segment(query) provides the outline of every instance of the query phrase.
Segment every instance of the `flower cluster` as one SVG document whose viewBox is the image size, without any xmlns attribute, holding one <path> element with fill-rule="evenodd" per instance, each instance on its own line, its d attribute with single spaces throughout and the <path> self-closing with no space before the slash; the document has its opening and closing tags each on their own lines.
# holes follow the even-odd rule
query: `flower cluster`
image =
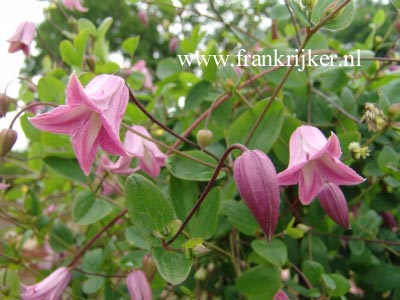
<svg viewBox="0 0 400 300">
<path fill-rule="evenodd" d="M 258 150 L 246 151 L 236 159 L 234 166 L 234 176 L 240 194 L 262 228 L 268 240 L 270 240 L 277 224 L 279 212 L 279 186 L 299 184 L 299 200 L 304 205 L 308 205 L 317 197 L 323 210 L 338 224 L 345 228 L 350 228 L 346 198 L 338 186 L 343 185 L 353 185 L 361 183 L 365 180 L 349 167 L 340 161 L 341 152 L 339 140 L 333 132 L 328 141 L 318 128 L 311 126 L 301 126 L 292 133 L 290 140 L 290 158 L 288 168 L 276 175 L 275 169 L 268 156 Z"/>
</svg>

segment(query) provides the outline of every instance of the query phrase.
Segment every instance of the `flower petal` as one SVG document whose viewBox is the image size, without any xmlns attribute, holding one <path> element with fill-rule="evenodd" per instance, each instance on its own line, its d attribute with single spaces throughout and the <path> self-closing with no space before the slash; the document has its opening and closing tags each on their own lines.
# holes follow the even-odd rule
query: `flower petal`
<svg viewBox="0 0 400 300">
<path fill-rule="evenodd" d="M 152 300 L 152 292 L 148 282 L 144 273 L 140 270 L 134 270 L 128 275 L 127 280 L 127 285 L 131 298 L 131 300 Z"/>
<path fill-rule="evenodd" d="M 315 155 L 310 156 L 310 160 L 314 160 L 318 159 L 324 155 L 325 154 L 336 158 L 339 159 L 342 153 L 341 151 L 340 142 L 336 135 L 332 132 L 330 137 L 325 145 L 318 151 L 314 154 Z"/>
<path fill-rule="evenodd" d="M 310 162 L 302 168 L 299 178 L 299 198 L 300 202 L 304 205 L 309 205 L 314 199 L 322 189 L 324 182 L 322 177 L 315 162 Z"/>
<path fill-rule="evenodd" d="M 97 112 L 101 111 L 97 108 L 90 105 L 88 98 L 78 78 L 75 73 L 71 73 L 73 74 L 70 76 L 68 84 L 66 90 L 66 104 L 71 107 L 85 104 L 91 109 Z"/>
<path fill-rule="evenodd" d="M 38 129 L 50 132 L 56 133 L 67 134 L 71 134 L 76 131 L 81 130 L 83 122 L 84 124 L 90 116 L 90 112 L 87 108 L 83 106 L 75 107 L 70 107 L 66 105 L 62 105 L 46 113 L 38 115 L 29 119 L 30 122 Z"/>
<path fill-rule="evenodd" d="M 101 126 L 99 115 L 95 113 L 92 113 L 90 119 L 82 126 L 82 130 L 78 130 L 72 134 L 71 138 L 74 150 L 78 161 L 82 169 L 87 177 L 90 173 L 91 167 L 94 161 L 97 149 L 99 144 L 98 137 Z"/>
<path fill-rule="evenodd" d="M 330 183 L 324 185 L 323 189 L 321 191 L 318 195 L 318 198 L 321 206 L 327 215 L 332 219 L 339 225 L 347 229 L 351 228 L 349 221 L 347 203 L 344 195 L 341 189 L 337 185 Z"/>
<path fill-rule="evenodd" d="M 344 164 L 339 160 L 335 158 L 325 155 L 318 160 L 318 167 L 323 177 L 326 181 L 331 182 L 337 185 L 353 185 L 357 184 L 362 183 L 365 179 L 360 176 L 351 168 Z"/>
</svg>

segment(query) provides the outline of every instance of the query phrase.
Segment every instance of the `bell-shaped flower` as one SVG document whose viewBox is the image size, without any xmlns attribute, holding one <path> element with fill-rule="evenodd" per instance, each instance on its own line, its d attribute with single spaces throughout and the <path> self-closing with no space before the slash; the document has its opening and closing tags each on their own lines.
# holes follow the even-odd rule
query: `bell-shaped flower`
<svg viewBox="0 0 400 300">
<path fill-rule="evenodd" d="M 271 240 L 278 221 L 279 211 L 279 188 L 277 176 L 274 165 L 266 154 L 259 150 L 247 150 L 235 160 L 233 168 L 233 173 L 237 188 L 243 200 L 252 213 L 262 229 L 268 241 Z"/>
<path fill-rule="evenodd" d="M 9 53 L 13 53 L 22 50 L 26 57 L 29 57 L 30 53 L 30 45 L 34 37 L 35 31 L 35 25 L 31 22 L 21 22 L 18 26 L 15 32 L 7 41 L 10 43 L 8 51 Z"/>
<path fill-rule="evenodd" d="M 145 78 L 144 82 L 143 83 L 143 87 L 151 91 L 155 89 L 154 88 L 151 75 L 149 70 L 146 66 L 146 62 L 144 60 L 140 60 L 136 62 L 130 69 L 131 72 L 138 72 L 143 74 Z"/>
<path fill-rule="evenodd" d="M 21 284 L 22 291 L 21 295 L 21 299 L 26 300 L 57 300 L 61 299 L 61 296 L 65 289 L 68 285 L 71 279 L 72 275 L 70 269 L 65 267 L 60 267 L 40 282 L 35 284 L 31 286 L 28 286 Z"/>
<path fill-rule="evenodd" d="M 310 204 L 313 200 L 321 191 L 325 183 L 332 183 L 336 185 L 352 185 L 361 183 L 365 180 L 352 169 L 340 161 L 341 152 L 340 143 L 336 135 L 332 132 L 328 141 L 319 129 L 313 126 L 303 125 L 296 129 L 291 136 L 289 145 L 290 157 L 288 168 L 278 174 L 279 185 L 290 185 L 299 184 L 299 198 L 301 203 L 305 205 Z"/>
<path fill-rule="evenodd" d="M 89 10 L 81 5 L 81 0 L 63 0 L 63 3 L 66 8 L 71 11 L 76 10 L 80 12 L 86 12 Z"/>
<path fill-rule="evenodd" d="M 146 275 L 140 270 L 133 270 L 127 277 L 127 286 L 130 296 L 130 300 L 152 300 L 152 292 L 149 284 L 146 278 Z"/>
<path fill-rule="evenodd" d="M 131 174 L 139 170 L 146 172 L 149 176 L 156 177 L 159 175 L 161 167 L 165 166 L 165 160 L 167 156 L 161 152 L 155 143 L 138 135 L 134 132 L 128 130 L 125 135 L 124 146 L 127 155 L 119 157 L 117 161 L 115 162 L 110 161 L 106 156 L 102 157 L 101 164 L 104 169 L 116 174 Z M 151 139 L 150 135 L 146 128 L 142 126 L 135 125 L 131 126 L 132 130 L 137 132 L 142 135 Z M 133 157 L 137 159 L 139 165 L 135 168 L 131 168 L 130 165 Z"/>
<path fill-rule="evenodd" d="M 83 88 L 76 75 L 72 74 L 67 87 L 66 96 L 66 105 L 62 105 L 46 113 L 34 117 L 30 119 L 31 123 L 39 129 L 50 132 L 70 135 L 74 150 L 78 161 L 85 174 L 89 175 L 98 147 L 111 154 L 116 155 L 127 155 L 119 138 L 120 125 L 128 102 L 128 90 L 122 78 L 112 75 L 100 75 L 96 77 L 84 88 Z"/>
<path fill-rule="evenodd" d="M 330 183 L 326 183 L 318 195 L 318 198 L 321 206 L 327 215 L 339 225 L 347 229 L 351 228 L 349 221 L 348 210 L 347 203 L 344 195 L 341 189 L 337 185 Z"/>
</svg>

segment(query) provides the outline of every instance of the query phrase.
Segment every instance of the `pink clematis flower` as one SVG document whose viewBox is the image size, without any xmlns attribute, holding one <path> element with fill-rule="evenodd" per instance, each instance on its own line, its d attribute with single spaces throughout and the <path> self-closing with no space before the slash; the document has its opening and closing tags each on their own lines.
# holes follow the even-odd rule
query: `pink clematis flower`
<svg viewBox="0 0 400 300">
<path fill-rule="evenodd" d="M 146 66 L 146 62 L 144 60 L 140 60 L 136 62 L 130 69 L 131 72 L 137 72 L 141 73 L 145 76 L 145 80 L 143 84 L 143 86 L 144 88 L 152 91 L 154 88 L 151 75 L 150 72 Z"/>
<path fill-rule="evenodd" d="M 122 156 L 114 163 L 110 161 L 105 156 L 102 160 L 102 164 L 103 168 L 117 174 L 130 174 L 135 172 L 138 170 L 142 170 L 151 176 L 156 177 L 159 175 L 161 167 L 163 167 L 167 156 L 159 150 L 156 144 L 138 135 L 131 131 L 127 131 L 125 137 L 124 146 L 126 151 L 129 156 Z M 151 137 L 147 129 L 142 126 L 133 125 L 131 128 L 135 131 L 146 137 L 151 138 Z M 129 167 L 133 156 L 138 159 L 138 167 L 133 169 Z"/>
<path fill-rule="evenodd" d="M 127 286 L 131 297 L 130 300 L 152 300 L 152 292 L 148 282 L 144 273 L 140 270 L 134 270 L 128 275 L 127 280 Z"/>
<path fill-rule="evenodd" d="M 266 154 L 259 150 L 249 150 L 244 152 L 235 160 L 233 168 L 233 173 L 236 185 L 243 200 L 252 213 L 262 229 L 268 241 L 272 239 L 273 234 L 277 225 L 279 214 L 279 204 L 280 200 L 278 180 L 274 165 Z"/>
<path fill-rule="evenodd" d="M 180 42 L 178 38 L 177 37 L 173 37 L 170 39 L 169 46 L 169 51 L 172 52 L 176 52 L 178 48 Z"/>
<path fill-rule="evenodd" d="M 282 290 L 280 290 L 274 295 L 273 300 L 290 300 L 290 299 L 286 293 Z"/>
<path fill-rule="evenodd" d="M 289 148 L 290 152 L 290 159 L 288 168 L 278 174 L 279 185 L 290 185 L 299 184 L 299 198 L 301 203 L 305 205 L 310 204 L 313 200 L 322 190 L 326 183 L 332 183 L 337 186 L 342 185 L 353 185 L 361 183 L 365 180 L 352 169 L 340 161 L 341 152 L 340 143 L 336 135 L 332 132 L 328 141 L 318 128 L 311 126 L 303 125 L 296 129 L 291 136 Z"/>
<path fill-rule="evenodd" d="M 31 22 L 23 22 L 18 25 L 18 26 L 14 34 L 7 40 L 10 44 L 8 51 L 9 53 L 13 53 L 22 50 L 26 57 L 29 57 L 30 53 L 30 45 L 34 37 L 35 31 L 35 25 Z"/>
<path fill-rule="evenodd" d="M 31 286 L 28 286 L 21 284 L 22 291 L 21 295 L 21 299 L 26 300 L 60 300 L 63 292 L 68 285 L 71 279 L 72 275 L 70 269 L 64 267 L 60 267 L 43 280 L 42 281 Z"/>
<path fill-rule="evenodd" d="M 81 0 L 63 0 L 64 5 L 67 9 L 72 11 L 75 10 L 79 11 L 80 12 L 87 12 L 88 10 L 87 8 L 83 7 L 80 1 Z"/>
<path fill-rule="evenodd" d="M 78 161 L 85 174 L 89 175 L 97 150 L 99 146 L 108 153 L 115 155 L 127 155 L 119 138 L 119 132 L 120 126 L 128 101 L 128 90 L 123 80 L 119 77 L 111 75 L 100 75 L 96 77 L 84 88 L 83 88 L 76 75 L 72 74 L 68 84 L 66 94 L 67 94 L 66 105 L 62 105 L 49 112 L 36 116 L 30 119 L 31 123 L 39 129 L 50 132 L 70 135 L 74 150 Z"/>
</svg>

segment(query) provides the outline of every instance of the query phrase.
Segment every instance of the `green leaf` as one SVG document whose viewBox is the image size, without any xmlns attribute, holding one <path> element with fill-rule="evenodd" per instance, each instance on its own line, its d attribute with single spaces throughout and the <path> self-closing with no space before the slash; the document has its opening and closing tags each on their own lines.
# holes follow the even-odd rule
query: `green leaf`
<svg viewBox="0 0 400 300">
<path fill-rule="evenodd" d="M 180 49 L 185 52 L 190 53 L 194 53 L 196 50 L 198 45 L 204 36 L 206 32 L 200 32 L 200 26 L 199 24 L 195 26 L 191 32 L 191 33 L 190 37 L 183 39 L 180 44 Z"/>
<path fill-rule="evenodd" d="M 81 265 L 81 269 L 86 272 L 98 272 L 101 268 L 104 259 L 103 250 L 99 248 L 98 249 L 94 249 L 89 251 L 84 254 L 83 261 Z"/>
<path fill-rule="evenodd" d="M 102 219 L 111 213 L 113 206 L 105 200 L 97 198 L 95 194 L 90 191 L 82 191 L 76 195 L 73 204 L 72 212 L 73 220 L 78 224 L 83 225 L 87 225 L 92 224 Z"/>
<path fill-rule="evenodd" d="M 350 290 L 350 284 L 348 279 L 339 274 L 329 274 L 330 279 L 334 282 L 336 287 L 334 290 L 330 291 L 330 296 L 335 297 L 339 297 L 343 296 L 349 292 Z"/>
<path fill-rule="evenodd" d="M 108 17 L 103 20 L 103 21 L 99 26 L 97 30 L 97 36 L 98 38 L 102 38 L 104 37 L 111 26 L 113 22 L 113 18 L 112 17 Z"/>
<path fill-rule="evenodd" d="M 154 232 L 160 232 L 170 224 L 174 219 L 174 215 L 172 207 L 169 201 L 165 197 L 157 186 L 153 182 L 138 174 L 132 174 L 126 181 L 125 187 L 126 195 L 125 203 L 131 220 L 133 224 L 152 244 L 157 245 L 158 243 L 152 237 Z"/>
<path fill-rule="evenodd" d="M 127 52 L 132 58 L 139 44 L 140 40 L 140 36 L 136 36 L 134 37 L 130 37 L 124 40 L 121 46 L 123 50 Z"/>
<path fill-rule="evenodd" d="M 87 183 L 87 177 L 85 176 L 78 163 L 75 159 L 70 159 L 52 156 L 49 156 L 43 159 L 45 165 L 58 174 L 68 179 L 79 182 L 83 183 Z"/>
<path fill-rule="evenodd" d="M 93 294 L 100 290 L 100 288 L 104 285 L 105 279 L 104 277 L 96 276 L 91 276 L 89 275 L 87 280 L 83 282 L 83 287 L 82 285 L 83 291 L 83 292 L 90 295 L 91 294 Z"/>
<path fill-rule="evenodd" d="M 323 25 L 323 28 L 333 30 L 342 30 L 349 26 L 352 22 L 355 16 L 356 12 L 356 5 L 354 0 L 352 0 L 331 19 Z M 316 5 L 313 9 L 311 19 L 314 24 L 317 24 L 333 12 L 335 8 L 345 1 L 343 0 L 338 1 L 326 0 L 318 0 Z"/>
<path fill-rule="evenodd" d="M 38 83 L 38 87 L 37 89 L 40 100 L 46 102 L 64 103 L 65 93 L 65 85 L 59 80 L 53 77 L 47 76 L 41 78 Z"/>
<path fill-rule="evenodd" d="M 281 277 L 279 269 L 269 266 L 263 265 L 248 269 L 239 277 L 236 283 L 236 286 L 241 293 L 249 297 L 258 296 L 262 296 L 262 299 L 267 300 L 271 300 L 275 294 L 280 288 L 281 282 Z"/>
<path fill-rule="evenodd" d="M 173 154 L 169 156 L 166 161 L 166 166 L 169 172 L 174 176 L 180 179 L 186 180 L 199 181 L 209 181 L 212 176 L 214 172 L 214 168 L 209 166 L 204 165 L 189 159 L 185 157 Z M 201 151 L 195 150 L 191 150 L 189 151 L 183 151 L 185 154 L 215 166 L 217 165 L 217 161 L 213 158 Z M 225 172 L 221 171 L 216 179 L 221 179 L 226 175 Z"/>
<path fill-rule="evenodd" d="M 392 147 L 388 146 L 384 146 L 384 147 L 380 153 L 379 153 L 377 161 L 380 169 L 382 170 L 380 171 L 386 172 L 390 170 L 395 170 L 398 168 L 399 162 L 399 156 L 398 154 Z"/>
<path fill-rule="evenodd" d="M 283 104 L 277 101 L 274 101 L 269 108 L 267 112 L 256 130 L 247 146 L 250 149 L 259 149 L 267 153 L 274 145 L 280 134 L 283 122 Z M 253 108 L 246 111 L 235 120 L 230 129 L 228 135 L 228 144 L 240 143 L 244 144 L 250 132 L 258 117 L 266 106 L 267 100 L 263 100 L 256 104 Z"/>
<path fill-rule="evenodd" d="M 169 195 L 176 214 L 179 219 L 184 220 L 188 213 L 192 209 L 198 198 L 199 194 L 198 183 L 191 181 L 181 180 L 175 177 L 171 176 L 169 182 Z"/>
<path fill-rule="evenodd" d="M 336 284 L 334 280 L 327 274 L 322 274 L 321 279 L 322 277 L 322 280 L 327 288 L 332 291 L 336 289 Z"/>
<path fill-rule="evenodd" d="M 305 275 L 310 282 L 310 283 L 315 284 L 313 285 L 318 284 L 324 271 L 324 267 L 320 264 L 318 262 L 309 260 L 305 260 L 302 265 L 302 270 Z"/>
<path fill-rule="evenodd" d="M 301 4 L 296 0 L 287 0 L 287 2 L 290 7 L 293 11 L 296 16 L 302 24 L 302 25 L 310 27 L 311 25 L 305 13 L 305 12 L 301 6 Z"/>
<path fill-rule="evenodd" d="M 67 40 L 62 41 L 60 44 L 60 52 L 63 60 L 70 65 L 73 66 L 81 67 L 87 44 L 89 36 L 89 30 L 82 30 L 74 39 L 74 44 Z"/>
<path fill-rule="evenodd" d="M 290 18 L 290 14 L 286 5 L 281 4 L 277 4 L 271 8 L 271 16 L 273 19 L 282 20 L 286 20 Z"/>
<path fill-rule="evenodd" d="M 53 225 L 50 231 L 50 233 L 49 242 L 52 248 L 55 252 L 62 252 L 66 250 L 73 244 L 74 240 L 73 235 L 70 229 L 64 224 L 58 221 L 56 221 Z"/>
<path fill-rule="evenodd" d="M 365 242 L 361 240 L 350 240 L 349 243 L 349 247 L 352 253 L 352 254 L 357 255 L 361 255 L 365 250 Z"/>
<path fill-rule="evenodd" d="M 161 79 L 161 80 L 181 71 L 183 71 L 181 67 L 175 59 L 171 58 L 168 58 L 161 60 L 157 65 L 156 73 L 157 77 Z"/>
<path fill-rule="evenodd" d="M 381 27 L 385 22 L 386 19 L 385 12 L 383 9 L 379 9 L 374 15 L 372 20 L 373 24 L 375 24 L 377 29 L 378 28 Z"/>
<path fill-rule="evenodd" d="M 192 109 L 197 109 L 205 99 L 212 91 L 212 86 L 210 82 L 208 81 L 201 81 L 192 86 L 187 95 L 185 101 L 185 109 L 191 110 Z"/>
<path fill-rule="evenodd" d="M 282 240 L 274 239 L 269 243 L 267 243 L 266 240 L 255 240 L 251 243 L 251 247 L 252 247 L 254 251 L 267 261 L 275 266 L 279 267 L 284 265 L 287 260 L 287 251 L 286 244 L 281 241 Z"/>
<path fill-rule="evenodd" d="M 36 128 L 32 125 L 28 119 L 29 115 L 30 114 L 24 114 L 18 119 L 20 119 L 20 123 L 24 133 L 27 138 L 32 141 L 40 141 L 41 137 L 41 131 Z"/>
<path fill-rule="evenodd" d="M 228 217 L 228 221 L 233 226 L 240 232 L 246 235 L 250 236 L 254 236 L 258 228 L 258 224 L 254 218 L 252 214 L 245 204 L 242 202 L 232 200 L 222 201 L 222 213 Z"/>
<path fill-rule="evenodd" d="M 79 32 L 81 32 L 87 30 L 90 35 L 95 36 L 96 36 L 97 32 L 96 27 L 89 19 L 84 18 L 80 18 L 78 21 L 78 26 Z"/>
<path fill-rule="evenodd" d="M 363 277 L 363 281 L 373 286 L 373 288 L 377 291 L 383 292 L 389 290 L 399 287 L 400 277 L 400 267 L 394 266 L 387 264 L 382 264 L 378 266 L 375 266 Z"/>
<path fill-rule="evenodd" d="M 170 284 L 177 285 L 185 281 L 189 274 L 192 266 L 192 260 L 187 258 L 184 253 L 175 251 L 167 251 L 164 249 L 159 247 L 153 249 L 152 254 L 154 261 L 159 272 L 163 279 L 170 283 Z"/>
</svg>

